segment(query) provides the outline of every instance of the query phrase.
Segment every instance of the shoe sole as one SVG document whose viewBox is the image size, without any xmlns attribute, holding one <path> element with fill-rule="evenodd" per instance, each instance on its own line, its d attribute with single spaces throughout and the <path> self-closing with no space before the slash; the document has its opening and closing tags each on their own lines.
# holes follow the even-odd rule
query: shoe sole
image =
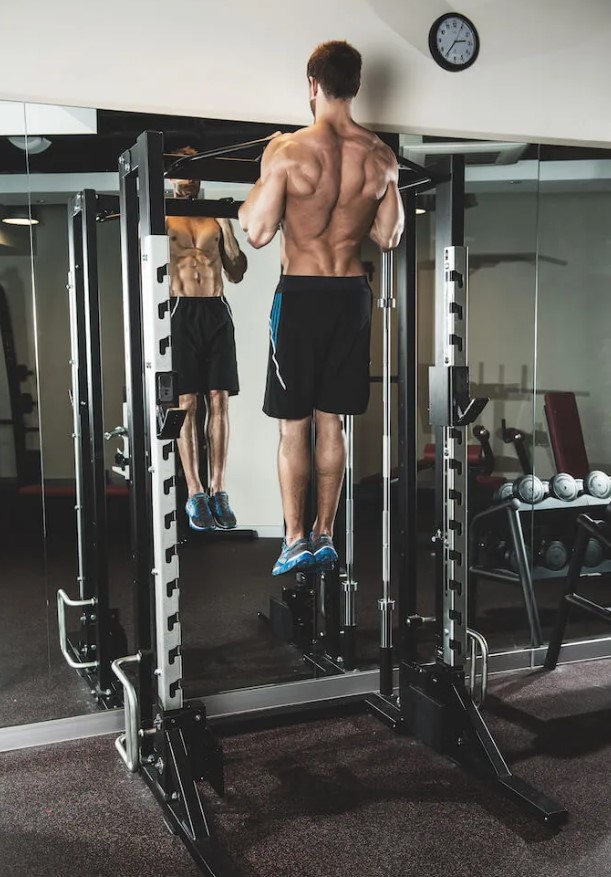
<svg viewBox="0 0 611 877">
<path fill-rule="evenodd" d="M 237 527 L 237 522 L 229 525 L 226 525 L 222 523 L 215 517 L 214 519 L 216 527 L 217 528 L 225 530 L 229 530 L 234 529 Z"/>
<path fill-rule="evenodd" d="M 195 525 L 189 518 L 189 525 L 192 530 L 200 532 L 211 531 L 216 529 L 214 522 L 209 526 L 201 527 Z"/>
<path fill-rule="evenodd" d="M 335 548 L 328 546 L 324 546 L 312 553 L 314 559 L 317 564 L 332 564 L 337 562 L 339 558 Z"/>
<path fill-rule="evenodd" d="M 307 551 L 299 555 L 290 562 L 290 565 L 286 565 L 280 570 L 276 571 L 275 566 L 272 572 L 273 577 L 296 571 L 308 571 L 311 567 L 311 560 L 306 556 L 309 555 L 312 557 L 311 552 Z"/>
<path fill-rule="evenodd" d="M 312 572 L 323 572 L 332 568 L 338 561 L 338 554 L 332 549 L 326 547 L 313 554 Z"/>
</svg>

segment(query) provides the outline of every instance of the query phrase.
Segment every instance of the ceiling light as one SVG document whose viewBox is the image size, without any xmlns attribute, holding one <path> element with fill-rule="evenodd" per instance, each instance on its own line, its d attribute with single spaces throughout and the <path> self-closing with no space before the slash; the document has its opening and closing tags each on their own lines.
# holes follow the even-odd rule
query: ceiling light
<svg viewBox="0 0 611 877">
<path fill-rule="evenodd" d="M 427 210 L 423 207 L 417 206 L 415 210 L 416 215 L 421 215 L 426 214 Z"/>
<path fill-rule="evenodd" d="M 40 136 L 17 136 L 8 138 L 9 142 L 17 148 L 30 154 L 38 154 L 47 150 L 51 145 L 51 141 L 44 137 Z"/>
<path fill-rule="evenodd" d="M 4 214 L 2 217 L 2 222 L 9 225 L 26 226 L 31 226 L 39 224 L 39 219 L 32 213 L 30 211 L 28 207 L 21 207 L 17 206 L 13 207 L 4 208 Z"/>
</svg>

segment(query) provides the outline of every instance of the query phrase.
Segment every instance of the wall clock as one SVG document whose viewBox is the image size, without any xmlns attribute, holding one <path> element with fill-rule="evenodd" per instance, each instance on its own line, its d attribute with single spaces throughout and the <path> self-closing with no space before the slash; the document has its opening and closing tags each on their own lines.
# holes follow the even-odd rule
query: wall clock
<svg viewBox="0 0 611 877">
<path fill-rule="evenodd" d="M 464 16 L 458 13 L 446 13 L 437 19 L 433 24 L 429 33 L 429 47 L 434 60 L 445 70 L 456 72 L 464 70 L 471 66 L 476 60 L 479 50 L 479 37 L 476 29 L 472 22 Z"/>
</svg>

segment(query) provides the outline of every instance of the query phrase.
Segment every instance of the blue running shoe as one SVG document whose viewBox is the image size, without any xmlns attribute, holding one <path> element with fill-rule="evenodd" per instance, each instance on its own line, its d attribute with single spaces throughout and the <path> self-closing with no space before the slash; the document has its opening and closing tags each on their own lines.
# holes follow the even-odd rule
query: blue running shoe
<svg viewBox="0 0 611 877">
<path fill-rule="evenodd" d="M 277 576 L 294 571 L 309 570 L 313 562 L 313 558 L 308 546 L 308 541 L 305 537 L 296 540 L 290 545 L 283 541 L 282 551 L 277 561 L 272 570 L 272 575 Z"/>
<path fill-rule="evenodd" d="M 189 519 L 189 524 L 192 529 L 199 531 L 215 530 L 215 522 L 209 507 L 209 498 L 206 493 L 199 492 L 190 497 L 186 504 L 185 509 Z"/>
<path fill-rule="evenodd" d="M 328 569 L 338 561 L 338 555 L 333 545 L 332 538 L 326 534 L 321 534 L 316 536 L 312 533 L 310 534 L 309 547 L 313 558 L 315 571 L 322 571 Z"/>
<path fill-rule="evenodd" d="M 229 504 L 228 494 L 224 491 L 215 493 L 209 497 L 209 507 L 217 527 L 221 529 L 234 529 L 237 525 L 237 520 Z"/>
</svg>

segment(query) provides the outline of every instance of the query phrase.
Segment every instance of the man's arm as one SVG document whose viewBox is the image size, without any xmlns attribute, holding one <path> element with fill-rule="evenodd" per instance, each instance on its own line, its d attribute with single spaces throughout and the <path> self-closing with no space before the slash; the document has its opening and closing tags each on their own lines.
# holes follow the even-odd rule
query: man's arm
<svg viewBox="0 0 611 877">
<path fill-rule="evenodd" d="M 240 209 L 238 217 L 242 228 L 246 234 L 248 242 L 255 248 L 260 248 L 268 244 L 275 236 L 285 210 L 288 174 L 287 149 L 289 145 L 289 135 L 283 135 L 272 141 L 265 151 L 261 165 L 261 176 Z"/>
<path fill-rule="evenodd" d="M 224 272 L 228 280 L 233 283 L 239 283 L 243 278 L 247 268 L 247 260 L 245 254 L 241 251 L 233 230 L 231 219 L 218 218 L 217 221 L 221 229 L 221 237 L 219 241 L 219 249 Z"/>
<path fill-rule="evenodd" d="M 384 251 L 388 251 L 397 247 L 403 233 L 405 222 L 403 203 L 398 187 L 398 168 L 393 155 L 391 175 L 386 192 L 380 203 L 369 234 L 370 238 Z"/>
</svg>

